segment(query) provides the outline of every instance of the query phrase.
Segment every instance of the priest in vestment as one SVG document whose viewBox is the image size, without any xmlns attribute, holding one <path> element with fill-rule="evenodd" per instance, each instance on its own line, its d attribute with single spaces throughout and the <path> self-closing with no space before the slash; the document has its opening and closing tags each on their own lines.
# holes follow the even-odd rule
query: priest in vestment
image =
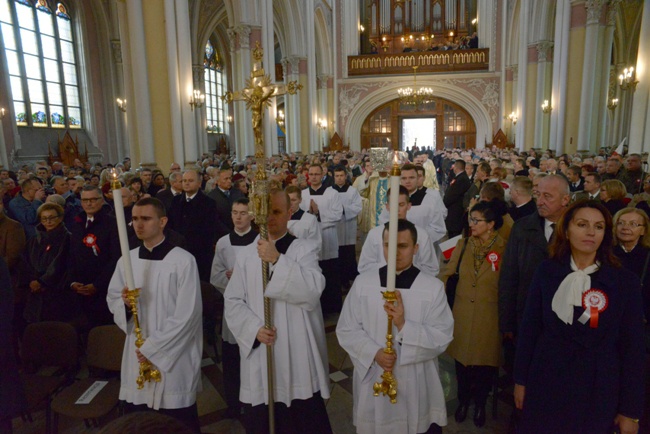
<svg viewBox="0 0 650 434">
<path fill-rule="evenodd" d="M 120 400 L 126 401 L 125 412 L 156 410 L 182 421 L 195 432 L 200 432 L 196 400 L 197 392 L 201 390 L 202 328 L 202 304 L 198 270 L 195 259 L 190 253 L 171 244 L 164 236 L 164 228 L 167 222 L 165 206 L 156 198 L 144 198 L 133 206 L 132 221 L 136 234 L 143 242 L 141 246 L 130 251 L 136 288 L 141 288 L 138 300 L 138 316 L 145 343 L 138 350 L 135 345 L 134 324 L 126 297 L 126 284 L 123 259 L 119 259 L 108 289 L 107 302 L 116 324 L 127 334 L 122 359 Z M 139 361 L 149 360 L 161 373 L 161 382 L 145 382 L 143 390 L 137 388 L 136 380 L 139 370 Z"/>
<path fill-rule="evenodd" d="M 329 398 L 329 369 L 323 319 L 320 306 L 320 297 L 325 285 L 325 280 L 318 265 L 319 247 L 311 240 L 297 239 L 286 230 L 290 216 L 289 199 L 283 190 L 273 190 L 270 195 L 268 223 L 269 240 L 258 239 L 238 256 L 233 273 L 225 293 L 225 315 L 227 323 L 239 346 L 241 361 L 240 401 L 244 403 L 244 423 L 247 433 L 268 433 L 268 386 L 266 345 L 274 345 L 274 386 L 275 416 L 277 432 L 332 433 L 323 399 Z M 273 330 L 264 328 L 264 296 L 271 299 Z M 270 279 L 263 293 L 262 261 L 269 262 Z"/>
<path fill-rule="evenodd" d="M 354 365 L 353 390 L 353 422 L 359 434 L 435 434 L 442 433 L 442 426 L 447 425 L 447 414 L 444 393 L 439 376 L 438 357 L 447 347 L 453 338 L 453 317 L 446 298 L 443 283 L 436 278 L 420 271 L 412 262 L 417 249 L 417 232 L 413 224 L 405 220 L 398 221 L 397 278 L 397 300 L 396 304 L 384 302 L 381 291 L 386 289 L 387 267 L 375 268 L 358 276 L 345 302 L 336 330 L 340 345 L 348 352 Z M 384 370 L 392 371 L 397 383 L 397 402 L 393 405 L 386 396 L 373 397 L 373 384 L 379 380 Z M 386 335 L 387 313 L 393 317 L 394 355 L 384 353 Z M 388 248 L 388 224 L 383 235 L 385 256 Z"/>
</svg>

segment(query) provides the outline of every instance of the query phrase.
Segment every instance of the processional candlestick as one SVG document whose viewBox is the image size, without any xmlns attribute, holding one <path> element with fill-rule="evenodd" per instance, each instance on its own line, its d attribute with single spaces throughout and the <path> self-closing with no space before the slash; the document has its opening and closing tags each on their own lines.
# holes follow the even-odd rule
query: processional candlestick
<svg viewBox="0 0 650 434">
<path fill-rule="evenodd" d="M 269 204 L 269 182 L 266 172 L 266 158 L 263 137 L 263 121 L 265 108 L 271 105 L 270 98 L 287 93 L 293 95 L 303 87 L 295 81 L 291 81 L 286 85 L 277 85 L 273 83 L 269 75 L 265 73 L 262 65 L 263 51 L 258 40 L 253 51 L 254 65 L 249 77 L 246 81 L 246 87 L 240 91 L 234 92 L 227 91 L 222 100 L 227 104 L 233 101 L 245 101 L 247 110 L 252 111 L 252 123 L 255 140 L 255 158 L 257 167 L 250 194 L 252 211 L 262 239 L 268 239 L 268 229 L 267 224 Z M 275 430 L 274 405 L 274 382 L 273 349 L 272 345 L 267 345 L 268 406 L 269 410 L 269 432 L 273 434 Z M 265 328 L 271 330 L 273 327 L 271 307 L 271 301 L 268 297 L 264 297 L 264 316 Z M 265 293 L 269 278 L 269 263 L 263 260 L 262 265 L 263 289 Z"/>
</svg>

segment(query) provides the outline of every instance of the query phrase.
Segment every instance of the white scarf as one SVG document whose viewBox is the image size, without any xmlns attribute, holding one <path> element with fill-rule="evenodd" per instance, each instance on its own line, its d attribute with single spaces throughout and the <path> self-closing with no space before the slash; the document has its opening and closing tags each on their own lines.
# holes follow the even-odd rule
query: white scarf
<svg viewBox="0 0 650 434">
<path fill-rule="evenodd" d="M 591 279 L 589 275 L 598 270 L 600 266 L 599 261 L 583 270 L 578 269 L 572 256 L 570 265 L 573 272 L 567 275 L 561 283 L 554 296 L 552 302 L 552 309 L 556 314 L 560 320 L 570 325 L 573 323 L 573 316 L 574 306 L 582 306 L 582 294 L 591 287 Z"/>
</svg>

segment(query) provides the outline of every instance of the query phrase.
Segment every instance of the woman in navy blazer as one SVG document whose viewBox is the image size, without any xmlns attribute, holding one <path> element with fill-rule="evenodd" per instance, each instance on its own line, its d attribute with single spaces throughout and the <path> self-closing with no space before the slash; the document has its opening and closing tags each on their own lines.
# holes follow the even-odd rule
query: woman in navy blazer
<svg viewBox="0 0 650 434">
<path fill-rule="evenodd" d="M 567 209 L 556 227 L 556 237 L 551 246 L 551 257 L 540 265 L 531 284 L 518 340 L 515 367 L 515 405 L 522 410 L 520 433 L 605 433 L 615 425 L 624 433 L 637 434 L 638 420 L 643 411 L 643 385 L 644 355 L 642 302 L 638 277 L 620 266 L 612 253 L 612 218 L 601 204 L 592 201 L 576 202 Z"/>
</svg>

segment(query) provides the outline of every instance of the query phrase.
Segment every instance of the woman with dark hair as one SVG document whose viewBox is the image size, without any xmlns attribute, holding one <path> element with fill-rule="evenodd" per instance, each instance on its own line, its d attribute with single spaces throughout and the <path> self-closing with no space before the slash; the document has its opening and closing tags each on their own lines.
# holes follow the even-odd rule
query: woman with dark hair
<svg viewBox="0 0 650 434">
<path fill-rule="evenodd" d="M 27 246 L 25 254 L 25 272 L 23 278 L 23 286 L 28 288 L 28 296 L 23 318 L 29 323 L 43 321 L 71 321 L 76 312 L 75 303 L 76 297 L 66 284 L 67 255 L 71 236 L 63 223 L 64 210 L 60 205 L 53 203 L 45 203 L 38 208 L 37 217 L 40 222 L 36 227 L 36 236 L 29 240 Z"/>
<path fill-rule="evenodd" d="M 163 174 L 159 172 L 155 172 L 157 173 L 154 173 L 152 181 L 150 186 L 148 192 L 152 197 L 156 197 L 156 194 L 161 190 L 165 188 L 165 179 Z"/>
<path fill-rule="evenodd" d="M 475 403 L 473 422 L 478 428 L 485 424 L 485 407 L 489 391 L 501 361 L 501 336 L 498 323 L 498 285 L 502 257 L 507 243 L 497 233 L 503 222 L 502 216 L 493 202 L 479 202 L 470 209 L 469 218 L 471 236 L 459 241 L 448 264 L 439 277 L 446 283 L 449 277 L 459 271 L 459 276 L 453 308 L 454 324 L 454 339 L 446 352 L 455 359 L 459 404 L 455 414 L 456 421 L 460 423 L 465 420 L 471 400 Z"/>
<path fill-rule="evenodd" d="M 549 258 L 540 265 L 530 286 L 518 339 L 514 374 L 516 407 L 523 410 L 519 428 L 522 433 L 606 433 L 615 424 L 625 434 L 638 432 L 638 419 L 643 411 L 644 386 L 643 382 L 644 358 L 642 302 L 638 277 L 621 267 L 613 254 L 613 237 L 612 218 L 604 206 L 593 201 L 580 201 L 569 206 L 557 224 Z"/>
<path fill-rule="evenodd" d="M 133 177 L 128 181 L 128 185 L 127 185 L 130 190 L 135 193 L 137 197 L 136 202 L 142 198 L 143 198 L 145 193 L 143 188 L 143 184 L 141 178 L 139 177 Z"/>
</svg>

